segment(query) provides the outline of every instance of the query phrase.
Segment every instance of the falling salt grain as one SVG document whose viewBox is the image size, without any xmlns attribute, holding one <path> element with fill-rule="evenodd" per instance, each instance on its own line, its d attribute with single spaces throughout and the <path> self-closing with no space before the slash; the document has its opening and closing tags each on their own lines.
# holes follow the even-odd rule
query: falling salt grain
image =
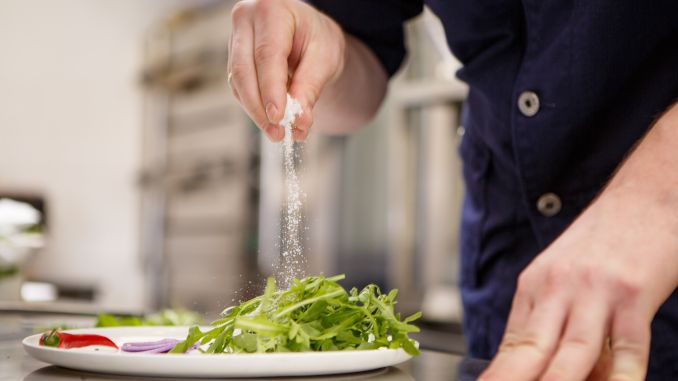
<svg viewBox="0 0 678 381">
<path fill-rule="evenodd" d="M 282 232 L 282 258 L 277 270 L 281 285 L 288 286 L 295 277 L 301 277 L 303 273 L 303 250 L 300 238 L 300 225 L 302 221 L 302 203 L 303 193 L 300 187 L 295 165 L 295 151 L 293 135 L 293 127 L 296 119 L 303 111 L 300 102 L 287 94 L 287 100 L 284 115 L 280 123 L 285 131 L 283 144 L 284 160 L 284 168 L 286 181 L 287 199 L 286 206 L 284 213 Z"/>
</svg>

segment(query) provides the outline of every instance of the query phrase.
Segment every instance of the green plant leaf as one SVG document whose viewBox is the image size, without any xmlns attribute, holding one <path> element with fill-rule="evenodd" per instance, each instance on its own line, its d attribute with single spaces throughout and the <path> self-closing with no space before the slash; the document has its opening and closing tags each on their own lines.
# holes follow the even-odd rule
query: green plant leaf
<svg viewBox="0 0 678 381">
<path fill-rule="evenodd" d="M 395 310 L 397 291 L 393 290 L 384 295 L 376 285 L 371 284 L 360 290 L 353 288 L 348 292 L 337 282 L 345 278 L 341 275 L 326 278 L 321 275 L 292 280 L 289 289 L 277 290 L 274 279 L 268 278 L 264 294 L 223 310 L 221 318 L 212 323 L 212 329 L 202 333 L 197 326 L 191 328 L 186 339 L 171 352 L 184 352 L 197 342 L 210 345 L 204 353 L 253 353 L 350 350 L 364 350 L 382 348 L 401 348 L 414 356 L 419 353 L 416 342 L 408 337 L 408 333 L 418 332 L 418 328 L 411 323 L 421 317 L 420 311 L 402 320 Z"/>
</svg>

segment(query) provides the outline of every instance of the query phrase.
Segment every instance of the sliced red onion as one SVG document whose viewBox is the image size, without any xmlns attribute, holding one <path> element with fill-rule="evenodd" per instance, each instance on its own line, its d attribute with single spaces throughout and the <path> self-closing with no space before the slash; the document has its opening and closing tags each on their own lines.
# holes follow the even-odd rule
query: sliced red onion
<svg viewBox="0 0 678 381">
<path fill-rule="evenodd" d="M 162 339 L 162 340 L 150 342 L 146 342 L 124 343 L 121 348 L 123 352 L 134 352 L 157 353 L 164 353 L 168 352 L 176 346 L 179 340 L 175 339 Z"/>
<path fill-rule="evenodd" d="M 176 344 L 169 344 L 166 346 L 160 347 L 153 349 L 142 352 L 144 353 L 166 353 L 173 349 Z"/>
</svg>

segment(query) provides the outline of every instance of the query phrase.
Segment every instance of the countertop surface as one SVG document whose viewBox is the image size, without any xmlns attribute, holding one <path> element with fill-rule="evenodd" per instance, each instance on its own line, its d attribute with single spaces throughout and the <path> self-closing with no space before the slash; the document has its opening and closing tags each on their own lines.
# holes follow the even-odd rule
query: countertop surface
<svg viewBox="0 0 678 381">
<path fill-rule="evenodd" d="M 14 381 L 19 380 L 28 381 L 107 380 L 159 380 L 155 378 L 118 376 L 88 373 L 59 368 L 36 360 L 27 355 L 21 344 L 21 338 L 34 333 L 37 327 L 45 327 L 51 324 L 64 322 L 82 326 L 87 324 L 88 317 L 60 316 L 31 313 L 31 314 L 12 313 L 0 311 L 0 380 Z M 285 378 L 285 380 L 299 379 L 306 381 L 372 380 L 377 381 L 407 381 L 414 380 L 437 381 L 468 381 L 475 380 L 487 363 L 486 361 L 470 359 L 459 355 L 431 350 L 423 350 L 421 355 L 399 366 L 367 372 L 343 375 L 317 377 Z M 177 378 L 173 380 L 187 380 Z"/>
</svg>

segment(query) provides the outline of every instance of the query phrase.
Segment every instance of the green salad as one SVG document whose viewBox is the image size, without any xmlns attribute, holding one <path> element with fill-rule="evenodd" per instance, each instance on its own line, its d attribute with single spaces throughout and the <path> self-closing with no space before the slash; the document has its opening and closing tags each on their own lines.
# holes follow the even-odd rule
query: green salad
<svg viewBox="0 0 678 381">
<path fill-rule="evenodd" d="M 359 350 L 383 348 L 401 348 L 411 355 L 419 354 L 418 345 L 407 334 L 420 331 L 412 322 L 421 316 L 421 311 L 403 319 L 394 309 L 396 303 L 397 289 L 383 294 L 377 285 L 371 284 L 360 290 L 354 288 L 347 292 L 338 282 L 345 276 L 339 275 L 333 277 L 313 276 L 299 280 L 295 279 L 287 290 L 278 290 L 274 279 L 269 277 L 264 294 L 222 311 L 222 317 L 211 324 L 212 328 L 203 332 L 197 325 L 191 327 L 185 340 L 179 343 L 172 349 L 170 353 L 184 353 L 198 344 L 204 353 L 248 353 Z"/>
<path fill-rule="evenodd" d="M 104 313 L 98 314 L 95 326 L 99 328 L 104 327 L 137 326 L 180 326 L 198 324 L 202 322 L 201 316 L 196 312 L 183 309 L 166 309 L 155 313 L 141 317 L 135 316 L 122 316 Z"/>
</svg>

